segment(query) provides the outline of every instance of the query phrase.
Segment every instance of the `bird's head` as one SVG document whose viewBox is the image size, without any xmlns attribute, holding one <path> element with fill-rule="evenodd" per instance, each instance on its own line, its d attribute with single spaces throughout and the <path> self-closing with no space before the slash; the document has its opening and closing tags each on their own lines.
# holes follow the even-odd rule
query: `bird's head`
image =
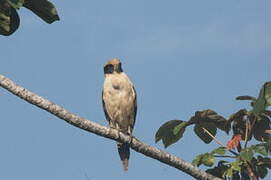
<svg viewBox="0 0 271 180">
<path fill-rule="evenodd" d="M 108 74 L 119 73 L 123 72 L 121 65 L 121 63 L 119 59 L 113 59 L 109 61 L 104 65 L 104 74 Z"/>
</svg>

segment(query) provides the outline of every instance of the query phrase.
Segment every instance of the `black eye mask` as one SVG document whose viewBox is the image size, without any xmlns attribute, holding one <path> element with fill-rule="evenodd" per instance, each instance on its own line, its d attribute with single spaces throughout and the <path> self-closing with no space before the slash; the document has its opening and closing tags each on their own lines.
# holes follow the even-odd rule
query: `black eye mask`
<svg viewBox="0 0 271 180">
<path fill-rule="evenodd" d="M 104 67 L 104 72 L 105 74 L 109 74 L 113 73 L 114 69 L 114 66 L 111 64 L 109 64 Z"/>
</svg>

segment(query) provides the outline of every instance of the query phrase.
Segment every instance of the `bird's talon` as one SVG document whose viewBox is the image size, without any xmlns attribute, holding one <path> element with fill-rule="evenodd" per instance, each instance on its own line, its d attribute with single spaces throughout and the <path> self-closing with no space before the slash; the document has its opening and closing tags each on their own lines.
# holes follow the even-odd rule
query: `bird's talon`
<svg viewBox="0 0 271 180">
<path fill-rule="evenodd" d="M 130 138 L 129 145 L 131 145 L 134 138 L 134 136 L 130 135 Z"/>
</svg>

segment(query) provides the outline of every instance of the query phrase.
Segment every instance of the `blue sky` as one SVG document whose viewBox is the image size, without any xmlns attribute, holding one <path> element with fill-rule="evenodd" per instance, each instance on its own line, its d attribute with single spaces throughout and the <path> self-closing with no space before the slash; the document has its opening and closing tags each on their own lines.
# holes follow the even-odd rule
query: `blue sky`
<svg viewBox="0 0 271 180">
<path fill-rule="evenodd" d="M 79 1 L 55 1 L 61 21 L 48 25 L 26 9 L 20 9 L 21 25 L 17 32 L 9 37 L 0 36 L 1 50 L 0 73 L 12 79 L 17 83 L 83 117 L 107 126 L 101 105 L 101 92 L 103 81 L 103 64 L 109 59 L 117 57 L 122 60 L 124 71 L 130 76 L 136 87 L 138 95 L 138 116 L 134 131 L 136 137 L 149 144 L 164 149 L 161 143 L 154 144 L 154 135 L 161 124 L 172 119 L 188 120 L 197 110 L 212 109 L 226 117 L 242 108 L 249 108 L 248 103 L 235 101 L 234 98 L 239 95 L 250 95 L 257 96 L 262 83 L 271 80 L 271 42 L 270 1 L 235 0 L 221 1 L 181 1 L 173 0 L 169 2 L 157 0 L 120 1 Z M 99 180 L 110 178 L 122 180 L 132 179 L 192 179 L 191 177 L 171 167 L 132 151 L 128 173 L 123 172 L 114 142 L 83 131 L 70 125 L 46 112 L 26 103 L 0 88 L 0 106 L 2 123 L 0 127 L 0 167 L 1 171 L 0 179 L 57 180 L 61 179 L 70 180 Z M 188 128 L 182 140 L 168 148 L 167 151 L 191 162 L 197 154 L 209 151 L 218 146 L 214 142 L 207 146 L 192 133 L 193 128 Z M 223 132 L 217 136 L 225 144 L 229 138 Z M 271 179 L 270 175 L 265 179 Z"/>
</svg>

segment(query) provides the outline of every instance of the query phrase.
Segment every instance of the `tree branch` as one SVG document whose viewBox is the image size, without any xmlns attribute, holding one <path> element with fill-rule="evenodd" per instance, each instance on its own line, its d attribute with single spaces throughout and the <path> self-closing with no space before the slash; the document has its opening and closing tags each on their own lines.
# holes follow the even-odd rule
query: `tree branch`
<svg viewBox="0 0 271 180">
<path fill-rule="evenodd" d="M 188 174 L 197 179 L 204 180 L 222 180 L 203 171 L 189 163 L 175 156 L 156 148 L 146 144 L 140 141 L 135 138 L 132 138 L 132 142 L 130 139 L 130 136 L 118 132 L 117 130 L 106 127 L 91 121 L 87 120 L 76 115 L 66 110 L 60 106 L 46 99 L 31 92 L 26 89 L 15 84 L 14 82 L 0 74 L 0 86 L 17 96 L 26 101 L 58 117 L 59 118 L 64 120 L 70 124 L 84 130 L 106 138 L 112 139 L 121 142 L 128 143 L 131 141 L 131 148 L 136 151 L 170 166 L 174 167 Z"/>
</svg>

